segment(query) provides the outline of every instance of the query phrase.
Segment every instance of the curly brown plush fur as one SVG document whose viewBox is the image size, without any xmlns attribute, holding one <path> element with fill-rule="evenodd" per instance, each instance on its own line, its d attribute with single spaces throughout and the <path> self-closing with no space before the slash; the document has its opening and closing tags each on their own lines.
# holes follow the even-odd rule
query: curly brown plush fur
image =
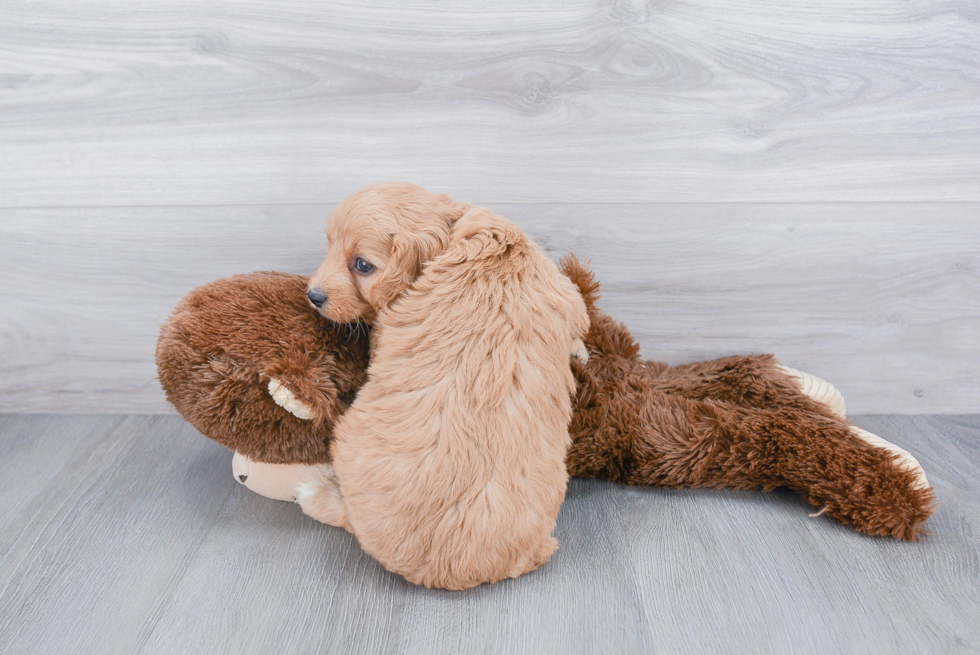
<svg viewBox="0 0 980 655">
<path fill-rule="evenodd" d="M 366 380 L 369 341 L 367 329 L 354 330 L 322 318 L 306 299 L 307 278 L 275 272 L 259 272 L 218 280 L 185 295 L 162 328 L 156 350 L 158 374 L 169 400 L 183 417 L 206 436 L 257 461 L 277 464 L 294 463 L 312 464 L 329 461 L 329 444 L 334 424 Z M 280 380 L 317 412 L 309 422 L 294 416 L 275 403 L 266 388 L 271 377 Z"/>
<path fill-rule="evenodd" d="M 834 415 L 827 406 L 803 395 L 794 380 L 778 369 L 774 356 L 731 357 L 676 367 L 639 359 L 639 347 L 626 328 L 596 308 L 599 286 L 591 273 L 571 257 L 563 262 L 563 268 L 584 295 L 592 324 L 585 340 L 590 355 L 587 365 L 572 362 L 579 384 L 570 431 L 573 441 L 566 462 L 572 476 L 603 478 L 624 484 L 744 490 L 786 487 L 799 491 L 807 502 L 841 522 L 869 534 L 914 540 L 922 533 L 925 520 L 935 511 L 932 489 L 918 488 L 915 474 L 897 465 L 893 454 L 862 441 L 851 432 L 849 422 Z"/>
<path fill-rule="evenodd" d="M 895 455 L 855 437 L 848 422 L 801 392 L 797 383 L 779 368 L 773 355 L 733 357 L 675 367 L 639 359 L 639 348 L 627 329 L 596 308 L 599 286 L 588 269 L 569 257 L 562 268 L 583 293 L 592 323 L 585 341 L 590 356 L 586 365 L 572 363 L 578 384 L 570 430 L 572 441 L 566 462 L 570 475 L 602 478 L 625 484 L 742 490 L 787 487 L 799 491 L 812 506 L 861 532 L 910 540 L 918 538 L 934 508 L 933 490 L 919 487 L 915 474 L 900 466 Z M 316 463 L 329 461 L 328 446 L 333 424 L 363 383 L 368 359 L 368 334 L 322 320 L 305 300 L 307 278 L 276 273 L 257 273 L 218 281 L 197 289 L 183 299 L 162 329 L 157 351 L 159 375 L 169 400 L 201 433 L 261 463 Z M 274 403 L 266 389 L 269 378 L 280 378 L 301 401 L 317 410 L 313 421 L 301 421 Z"/>
</svg>

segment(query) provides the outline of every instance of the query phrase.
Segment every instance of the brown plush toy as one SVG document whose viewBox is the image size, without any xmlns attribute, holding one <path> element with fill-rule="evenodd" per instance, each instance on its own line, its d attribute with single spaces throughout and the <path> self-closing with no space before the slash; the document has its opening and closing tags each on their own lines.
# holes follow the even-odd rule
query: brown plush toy
<svg viewBox="0 0 980 655">
<path fill-rule="evenodd" d="M 570 475 L 602 478 L 625 484 L 745 490 L 787 487 L 796 490 L 821 513 L 868 534 L 915 540 L 934 509 L 934 495 L 918 462 L 905 451 L 845 420 L 843 398 L 831 385 L 815 377 L 779 365 L 772 355 L 733 357 L 675 367 L 639 359 L 639 347 L 626 328 L 596 308 L 599 287 L 592 274 L 572 256 L 563 262 L 563 271 L 579 286 L 589 310 L 591 326 L 585 341 L 589 356 L 587 363 L 571 362 L 579 384 L 570 429 L 572 443 L 566 462 Z M 307 302 L 307 277 L 267 272 L 222 279 L 194 290 L 181 301 L 161 331 L 156 354 L 160 380 L 171 404 L 204 435 L 234 450 L 233 471 L 239 482 L 270 499 L 293 500 L 296 486 L 318 477 L 318 469 L 328 462 L 332 426 L 365 381 L 369 352 L 369 334 L 363 326 L 336 325 L 321 317 Z"/>
</svg>

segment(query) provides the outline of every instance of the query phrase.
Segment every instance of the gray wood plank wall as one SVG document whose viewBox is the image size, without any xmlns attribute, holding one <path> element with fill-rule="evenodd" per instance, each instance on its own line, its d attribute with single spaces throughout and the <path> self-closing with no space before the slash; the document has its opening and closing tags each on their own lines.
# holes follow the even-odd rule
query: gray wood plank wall
<svg viewBox="0 0 980 655">
<path fill-rule="evenodd" d="M 191 0 L 75 2 L 48 0 L 0 4 L 0 411 L 167 412 L 151 356 L 157 325 L 184 292 L 215 277 L 262 268 L 309 273 L 323 252 L 322 224 L 331 205 L 363 185 L 388 178 L 408 180 L 495 209 L 519 222 L 557 257 L 570 249 L 592 260 L 606 289 L 604 308 L 634 329 L 647 355 L 675 363 L 730 354 L 773 351 L 787 363 L 833 380 L 856 412 L 980 412 L 980 5 L 970 0 L 825 1 L 777 6 L 761 0 L 678 2 L 458 2 L 436 8 L 423 2 L 347 3 Z"/>
</svg>

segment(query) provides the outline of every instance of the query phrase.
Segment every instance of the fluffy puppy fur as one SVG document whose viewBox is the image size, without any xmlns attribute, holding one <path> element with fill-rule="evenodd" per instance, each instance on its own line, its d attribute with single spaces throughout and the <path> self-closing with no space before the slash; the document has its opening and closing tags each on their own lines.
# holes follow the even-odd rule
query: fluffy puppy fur
<svg viewBox="0 0 980 655">
<path fill-rule="evenodd" d="M 582 295 L 549 258 L 513 224 L 488 210 L 461 205 L 409 184 L 369 187 L 340 206 L 328 224 L 330 243 L 327 259 L 310 283 L 329 298 L 320 311 L 335 321 L 365 320 L 373 324 L 368 381 L 336 427 L 331 452 L 334 477 L 302 485 L 298 498 L 303 511 L 317 520 L 351 530 L 367 552 L 414 584 L 460 590 L 526 573 L 547 561 L 558 545 L 551 533 L 568 483 L 564 459 L 570 443 L 568 428 L 575 383 L 568 356 L 581 354 L 589 321 Z"/>
</svg>

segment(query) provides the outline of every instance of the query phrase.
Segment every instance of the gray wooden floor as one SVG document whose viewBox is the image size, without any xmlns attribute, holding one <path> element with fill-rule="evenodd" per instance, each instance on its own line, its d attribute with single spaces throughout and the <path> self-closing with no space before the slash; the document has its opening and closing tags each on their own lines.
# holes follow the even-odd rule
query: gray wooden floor
<svg viewBox="0 0 980 655">
<path fill-rule="evenodd" d="M 924 541 L 910 544 L 859 535 L 824 518 L 807 518 L 808 509 L 796 495 L 626 488 L 591 480 L 574 480 L 556 527 L 562 547 L 548 565 L 522 578 L 460 593 L 430 591 L 410 585 L 374 563 L 345 531 L 314 523 L 292 505 L 263 499 L 233 481 L 229 454 L 174 416 L 17 416 L 0 416 L 0 649 L 4 653 L 117 653 L 424 652 L 577 653 L 581 652 L 914 653 L 977 652 L 980 648 L 980 416 L 865 416 L 855 422 L 911 450 L 922 462 L 941 502 Z"/>
</svg>

